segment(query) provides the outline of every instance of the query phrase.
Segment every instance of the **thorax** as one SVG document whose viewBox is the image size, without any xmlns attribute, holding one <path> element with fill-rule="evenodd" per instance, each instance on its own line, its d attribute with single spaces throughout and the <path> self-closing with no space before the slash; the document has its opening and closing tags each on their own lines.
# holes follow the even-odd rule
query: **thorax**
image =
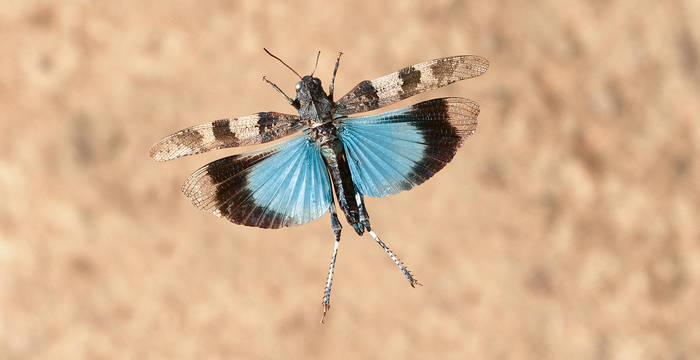
<svg viewBox="0 0 700 360">
<path fill-rule="evenodd" d="M 306 121 L 309 128 L 313 129 L 332 122 L 335 109 L 335 105 L 323 89 L 319 80 L 310 76 L 305 76 L 297 85 L 297 96 L 296 100 L 299 104 L 298 111 L 302 119 Z"/>
</svg>

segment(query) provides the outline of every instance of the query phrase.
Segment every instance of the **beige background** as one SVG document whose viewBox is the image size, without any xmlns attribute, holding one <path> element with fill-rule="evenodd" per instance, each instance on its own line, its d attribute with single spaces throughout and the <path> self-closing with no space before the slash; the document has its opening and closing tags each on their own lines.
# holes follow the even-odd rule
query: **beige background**
<svg viewBox="0 0 700 360">
<path fill-rule="evenodd" d="M 692 359 L 700 355 L 700 181 L 700 21 L 699 1 L 464 1 L 398 2 L 366 1 L 335 4 L 315 0 L 277 3 L 209 1 L 79 1 L 45 2 L 9 0 L 0 7 L 0 359 L 222 359 L 226 358 L 583 359 Z M 302 227 L 274 231 L 239 227 L 195 209 L 179 192 L 180 184 L 196 167 L 236 151 L 228 150 L 157 164 L 147 157 L 150 144 L 179 128 L 215 119 L 267 110 L 294 112 L 261 78 L 264 73 L 291 94 L 296 78 L 261 50 L 265 45 L 303 73 L 310 72 L 317 49 L 323 51 L 317 74 L 327 85 L 336 51 L 344 51 L 336 88 L 340 96 L 361 80 L 374 78 L 424 60 L 456 54 L 479 54 L 492 61 L 487 74 L 404 101 L 400 106 L 440 96 L 465 96 L 481 103 L 480 127 L 447 168 L 426 184 L 395 197 L 368 200 L 375 230 L 397 251 L 425 286 L 413 290 L 369 236 L 358 238 L 347 226 L 341 243 L 329 322 L 320 326 L 320 300 L 332 246 L 328 216 Z"/>
</svg>

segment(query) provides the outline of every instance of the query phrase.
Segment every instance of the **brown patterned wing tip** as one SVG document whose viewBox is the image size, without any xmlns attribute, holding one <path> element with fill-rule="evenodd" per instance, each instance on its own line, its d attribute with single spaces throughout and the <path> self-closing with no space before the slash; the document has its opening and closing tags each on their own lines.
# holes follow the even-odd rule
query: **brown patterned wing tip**
<svg viewBox="0 0 700 360">
<path fill-rule="evenodd" d="M 488 60 L 482 57 L 473 55 L 464 55 L 435 59 L 404 68 L 398 71 L 371 81 L 366 80 L 360 83 L 348 93 L 337 101 L 336 115 L 345 115 L 372 110 L 386 106 L 424 91 L 435 89 L 445 86 L 457 81 L 478 76 L 484 73 L 488 68 L 489 64 Z"/>
<path fill-rule="evenodd" d="M 424 102 L 425 103 L 435 102 L 437 107 L 444 106 L 444 114 L 446 114 L 446 119 L 456 130 L 457 134 L 463 138 L 473 135 L 475 133 L 478 123 L 477 119 L 480 112 L 479 104 L 469 99 L 456 97 L 435 99 Z"/>
<path fill-rule="evenodd" d="M 184 129 L 164 138 L 152 146 L 149 152 L 151 157 L 157 161 L 165 161 L 184 156 L 191 155 L 224 148 L 260 144 L 279 139 L 303 129 L 303 125 L 298 115 L 294 115 L 271 112 L 262 112 L 237 118 L 217 120 L 210 123 L 199 125 Z"/>
</svg>

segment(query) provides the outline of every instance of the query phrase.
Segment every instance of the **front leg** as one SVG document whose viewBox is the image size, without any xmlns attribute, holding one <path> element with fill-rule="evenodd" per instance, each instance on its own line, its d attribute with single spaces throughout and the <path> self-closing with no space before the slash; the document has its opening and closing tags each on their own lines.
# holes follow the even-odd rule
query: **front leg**
<svg viewBox="0 0 700 360">
<path fill-rule="evenodd" d="M 339 52 L 338 55 L 334 68 L 331 81 L 329 87 L 329 98 L 332 102 L 333 101 L 334 87 L 334 83 L 339 64 L 340 58 L 343 52 Z"/>
<path fill-rule="evenodd" d="M 331 202 L 329 209 L 331 220 L 331 225 L 335 238 L 334 246 L 327 280 L 322 303 L 323 309 L 321 323 L 323 323 L 327 312 L 330 307 L 330 297 L 333 274 L 340 238 L 342 227 L 337 215 L 335 201 Z"/>
<path fill-rule="evenodd" d="M 292 99 L 288 96 L 274 83 L 269 80 L 264 76 L 263 76 L 262 80 L 268 83 L 269 84 L 284 97 L 286 101 L 296 109 L 298 110 L 300 107 L 299 101 L 295 99 Z"/>
</svg>

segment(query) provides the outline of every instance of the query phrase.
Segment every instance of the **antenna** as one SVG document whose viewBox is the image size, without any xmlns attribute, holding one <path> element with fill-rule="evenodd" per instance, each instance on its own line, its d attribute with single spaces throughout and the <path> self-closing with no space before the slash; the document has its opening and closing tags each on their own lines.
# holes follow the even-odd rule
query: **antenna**
<svg viewBox="0 0 700 360">
<path fill-rule="evenodd" d="M 263 49 L 267 54 L 281 62 L 284 65 L 289 69 L 301 79 L 302 77 L 292 68 L 288 65 L 282 60 L 268 51 L 266 48 L 263 48 Z"/>
<path fill-rule="evenodd" d="M 318 51 L 318 52 L 315 64 L 314 69 L 311 74 L 310 76 L 312 76 L 312 78 L 317 68 L 318 63 L 320 55 L 320 51 Z"/>
</svg>

